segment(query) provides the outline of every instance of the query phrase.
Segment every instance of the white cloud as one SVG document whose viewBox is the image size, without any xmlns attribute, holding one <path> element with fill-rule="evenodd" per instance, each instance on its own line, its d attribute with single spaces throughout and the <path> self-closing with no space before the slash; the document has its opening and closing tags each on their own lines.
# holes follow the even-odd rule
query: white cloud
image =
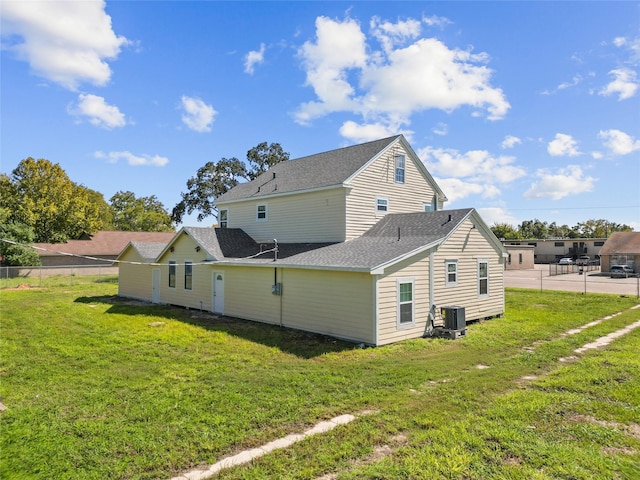
<svg viewBox="0 0 640 480">
<path fill-rule="evenodd" d="M 502 156 L 494 157 L 486 150 L 475 150 L 461 153 L 454 149 L 436 149 L 429 147 L 419 150 L 419 154 L 430 172 L 437 175 L 459 178 L 467 178 L 474 182 L 488 185 L 499 184 L 507 184 L 526 175 L 526 169 L 513 165 L 515 158 L 510 156 Z"/>
<path fill-rule="evenodd" d="M 78 103 L 69 107 L 67 112 L 78 117 L 88 117 L 89 122 L 93 125 L 106 129 L 112 129 L 118 127 L 122 127 L 126 125 L 126 120 L 124 115 L 116 106 L 108 105 L 103 97 L 90 94 L 80 94 L 78 98 Z"/>
<path fill-rule="evenodd" d="M 197 132 L 207 132 L 211 131 L 211 125 L 217 112 L 216 112 L 212 106 L 207 104 L 202 99 L 186 96 L 181 96 L 181 106 L 184 111 L 182 118 L 183 123 L 189 128 Z"/>
<path fill-rule="evenodd" d="M 349 112 L 362 116 L 365 123 L 380 123 L 390 125 L 409 125 L 411 114 L 433 108 L 450 112 L 462 106 L 473 107 L 475 116 L 485 112 L 490 120 L 503 118 L 510 107 L 501 89 L 490 86 L 492 71 L 486 67 L 488 55 L 484 53 L 477 54 L 457 49 L 450 49 L 436 38 L 419 38 L 419 22 L 408 20 L 393 23 L 374 18 L 372 22 L 372 36 L 369 40 L 378 42 L 382 49 L 374 50 L 357 22 L 351 19 L 339 21 L 320 16 L 316 20 L 316 40 L 305 42 L 298 52 L 306 73 L 306 84 L 314 89 L 317 100 L 301 104 L 295 114 L 297 123 L 309 124 L 312 120 L 334 112 Z"/>
<path fill-rule="evenodd" d="M 448 125 L 442 122 L 439 122 L 436 126 L 432 128 L 432 132 L 437 135 L 444 136 L 448 134 Z"/>
<path fill-rule="evenodd" d="M 57 83 L 70 90 L 76 90 L 80 83 L 87 82 L 97 86 L 106 85 L 111 78 L 111 69 L 105 60 L 114 60 L 120 52 L 121 47 L 130 43 L 125 37 L 116 35 L 112 29 L 111 17 L 105 13 L 105 3 L 101 0 L 81 1 L 0 1 L 2 24 L 2 34 L 9 40 L 3 43 L 3 49 L 13 52 L 18 58 L 27 62 L 36 74 Z"/>
<path fill-rule="evenodd" d="M 391 136 L 397 134 L 398 130 L 390 130 L 386 125 L 378 124 L 366 124 L 360 125 L 352 121 L 347 121 L 340 127 L 340 134 L 344 137 L 356 143 L 361 143 Z"/>
<path fill-rule="evenodd" d="M 501 224 L 516 225 L 520 223 L 518 219 L 511 214 L 506 208 L 502 207 L 478 207 L 477 210 L 481 217 L 485 222 L 488 226 L 492 226 L 496 224 Z"/>
<path fill-rule="evenodd" d="M 612 130 L 600 131 L 598 137 L 604 140 L 604 145 L 611 150 L 612 153 L 616 155 L 626 155 L 638 150 L 640 150 L 640 140 L 636 140 L 631 136 L 619 130 L 611 129 Z"/>
<path fill-rule="evenodd" d="M 501 144 L 501 148 L 504 149 L 510 149 L 514 147 L 518 144 L 521 144 L 522 142 L 520 138 L 512 135 L 507 135 Z"/>
<path fill-rule="evenodd" d="M 404 21 L 399 21 L 395 24 L 388 21 L 382 21 L 377 16 L 372 18 L 370 25 L 372 34 L 380 43 L 386 53 L 391 52 L 396 45 L 403 45 L 409 40 L 418 37 L 421 31 L 421 22 L 417 20 L 411 19 Z"/>
<path fill-rule="evenodd" d="M 484 198 L 491 198 L 496 196 L 499 194 L 499 190 L 494 186 L 492 186 L 475 182 L 467 182 L 457 178 L 435 178 L 434 178 L 446 196 L 450 203 L 461 200 L 472 195 L 480 195 Z"/>
<path fill-rule="evenodd" d="M 529 189 L 523 195 L 524 198 L 549 198 L 553 200 L 559 200 L 570 195 L 575 195 L 593 190 L 596 179 L 592 177 L 585 176 L 580 166 L 576 165 L 570 165 L 565 168 L 557 169 L 555 172 L 547 169 L 541 169 L 537 171 L 536 175 L 539 180 L 533 183 Z"/>
<path fill-rule="evenodd" d="M 571 135 L 557 133 L 554 140 L 549 143 L 547 149 L 549 154 L 553 156 L 575 156 L 580 155 L 576 142 Z"/>
<path fill-rule="evenodd" d="M 633 97 L 638 89 L 639 85 L 637 80 L 637 76 L 636 72 L 628 68 L 620 68 L 609 71 L 609 74 L 615 78 L 606 87 L 602 88 L 599 92 L 600 95 L 606 96 L 614 94 L 618 94 L 618 100 L 624 100 Z"/>
<path fill-rule="evenodd" d="M 572 87 L 576 86 L 580 83 L 582 82 L 583 78 L 581 75 L 576 75 L 572 78 L 572 82 L 564 82 L 559 85 L 558 85 L 557 89 L 559 90 L 563 90 Z"/>
<path fill-rule="evenodd" d="M 452 23 L 449 19 L 445 17 L 441 17 L 435 15 L 428 17 L 423 15 L 422 22 L 429 26 L 435 26 L 443 28 Z"/>
<path fill-rule="evenodd" d="M 245 57 L 245 72 L 253 76 L 254 70 L 254 66 L 257 64 L 262 64 L 264 60 L 265 44 L 261 42 L 260 50 L 256 51 L 250 51 Z"/>
<path fill-rule="evenodd" d="M 168 158 L 157 155 L 146 155 L 148 154 L 136 155 L 127 151 L 119 151 L 106 153 L 101 151 L 97 151 L 93 154 L 95 158 L 107 160 L 110 163 L 116 163 L 120 160 L 126 160 L 129 165 L 134 166 L 155 166 L 160 167 L 164 166 L 169 162 Z"/>
</svg>

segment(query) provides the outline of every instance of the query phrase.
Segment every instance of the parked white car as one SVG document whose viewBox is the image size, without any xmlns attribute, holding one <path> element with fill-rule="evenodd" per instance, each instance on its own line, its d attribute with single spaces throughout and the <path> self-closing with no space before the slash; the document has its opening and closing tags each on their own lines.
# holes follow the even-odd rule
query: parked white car
<svg viewBox="0 0 640 480">
<path fill-rule="evenodd" d="M 567 257 L 568 258 L 561 258 L 558 263 L 560 265 L 571 265 L 574 263 L 572 259 Z"/>
<path fill-rule="evenodd" d="M 627 278 L 633 275 L 633 269 L 626 265 L 615 265 L 610 267 L 610 274 L 611 278 Z"/>
</svg>

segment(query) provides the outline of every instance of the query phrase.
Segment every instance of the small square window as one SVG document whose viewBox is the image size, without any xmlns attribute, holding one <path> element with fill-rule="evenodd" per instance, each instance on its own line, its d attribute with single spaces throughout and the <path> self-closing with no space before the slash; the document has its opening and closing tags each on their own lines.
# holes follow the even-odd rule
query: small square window
<svg viewBox="0 0 640 480">
<path fill-rule="evenodd" d="M 457 260 L 446 260 L 446 286 L 456 286 L 458 282 L 457 269 L 458 265 Z"/>
<path fill-rule="evenodd" d="M 376 212 L 380 214 L 382 214 L 387 213 L 388 209 L 388 200 L 385 198 L 377 198 L 376 201 Z"/>
<path fill-rule="evenodd" d="M 257 214 L 256 219 L 259 221 L 266 221 L 267 219 L 267 205 L 263 204 L 264 205 L 258 205 L 257 208 Z"/>
</svg>

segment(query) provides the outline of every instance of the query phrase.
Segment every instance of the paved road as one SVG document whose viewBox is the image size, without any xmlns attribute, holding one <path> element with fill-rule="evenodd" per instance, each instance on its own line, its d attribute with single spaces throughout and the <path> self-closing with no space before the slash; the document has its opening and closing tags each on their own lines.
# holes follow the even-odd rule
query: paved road
<svg viewBox="0 0 640 480">
<path fill-rule="evenodd" d="M 511 270 L 505 271 L 505 285 L 509 287 L 572 291 L 583 293 L 604 293 L 626 295 L 640 297 L 640 278 L 612 278 L 595 270 L 584 274 L 572 273 L 554 276 L 549 276 L 549 266 L 545 264 L 537 264 L 533 270 Z"/>
</svg>

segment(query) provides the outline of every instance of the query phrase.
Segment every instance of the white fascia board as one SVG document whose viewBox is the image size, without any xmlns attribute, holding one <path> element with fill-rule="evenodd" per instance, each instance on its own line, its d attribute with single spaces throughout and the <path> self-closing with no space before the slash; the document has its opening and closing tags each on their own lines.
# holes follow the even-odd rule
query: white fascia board
<svg viewBox="0 0 640 480">
<path fill-rule="evenodd" d="M 284 268 L 308 270 L 340 271 L 354 272 L 371 273 L 371 269 L 366 267 L 346 267 L 334 266 L 312 265 L 289 264 L 278 261 L 265 263 L 257 263 L 242 261 L 235 261 L 232 259 L 227 260 L 210 262 L 211 265 L 252 267 L 267 268 Z"/>
<path fill-rule="evenodd" d="M 386 268 L 406 259 L 421 253 L 437 247 L 444 242 L 444 237 L 434 242 L 427 244 L 412 251 L 397 257 L 389 261 L 372 268 L 370 271 L 372 275 L 383 275 Z"/>
<path fill-rule="evenodd" d="M 219 208 L 219 206 L 231 204 L 257 200 L 257 201 L 270 199 L 272 198 L 281 197 L 300 194 L 305 193 L 309 193 L 346 187 L 348 188 L 352 188 L 346 185 L 341 183 L 333 185 L 309 189 L 305 189 L 288 192 L 279 193 L 248 197 L 220 202 L 214 201 L 214 205 Z"/>
</svg>

